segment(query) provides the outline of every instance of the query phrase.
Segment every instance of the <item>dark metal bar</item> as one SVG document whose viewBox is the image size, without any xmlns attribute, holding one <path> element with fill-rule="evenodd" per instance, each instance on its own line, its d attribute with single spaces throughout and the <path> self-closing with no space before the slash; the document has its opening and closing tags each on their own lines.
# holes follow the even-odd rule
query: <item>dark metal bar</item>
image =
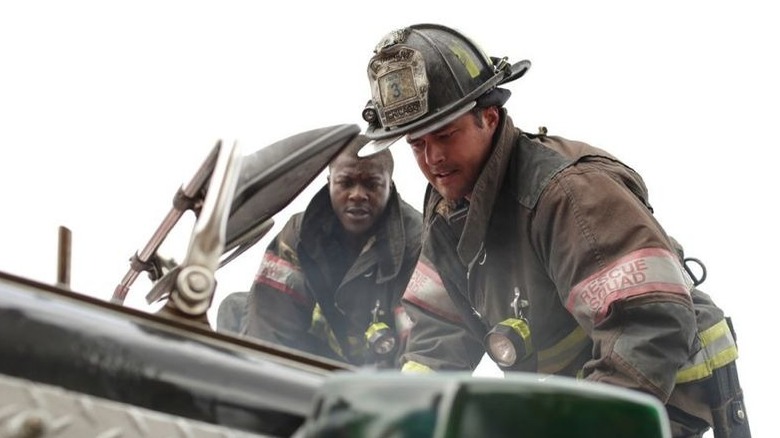
<svg viewBox="0 0 780 438">
<path fill-rule="evenodd" d="M 71 238 L 72 232 L 66 227 L 60 225 L 58 232 L 58 251 L 57 274 L 57 286 L 67 289 L 70 289 L 71 270 Z"/>
</svg>

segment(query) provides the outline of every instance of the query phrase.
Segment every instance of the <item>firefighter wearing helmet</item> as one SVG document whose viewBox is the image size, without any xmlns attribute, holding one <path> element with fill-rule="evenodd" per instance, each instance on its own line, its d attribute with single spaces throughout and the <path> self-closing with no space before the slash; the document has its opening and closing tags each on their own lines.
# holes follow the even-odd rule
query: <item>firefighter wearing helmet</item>
<svg viewBox="0 0 780 438">
<path fill-rule="evenodd" d="M 669 236 L 654 216 L 642 176 L 608 152 L 585 143 L 547 134 L 545 129 L 534 135 L 515 127 L 504 106 L 511 93 L 501 86 L 526 74 L 531 62 L 488 56 L 471 40 L 453 28 L 432 24 L 418 24 L 394 31 L 381 38 L 367 67 L 372 97 L 362 112 L 371 141 L 361 153 L 370 154 L 405 138 L 429 184 L 425 196 L 423 245 L 421 258 L 402 300 L 414 323 L 403 359 L 405 371 L 473 370 L 486 352 L 505 372 L 520 371 L 563 375 L 625 387 L 655 395 L 666 404 L 674 437 L 700 436 L 712 427 L 716 437 L 750 437 L 747 416 L 736 370 L 737 348 L 729 317 L 698 286 L 705 278 L 696 276 L 680 245 Z"/>
</svg>

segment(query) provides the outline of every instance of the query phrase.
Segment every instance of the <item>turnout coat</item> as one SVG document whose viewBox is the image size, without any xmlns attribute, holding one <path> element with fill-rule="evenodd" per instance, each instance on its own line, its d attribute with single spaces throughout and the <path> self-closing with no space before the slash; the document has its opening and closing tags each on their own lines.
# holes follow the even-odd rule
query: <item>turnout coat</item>
<svg viewBox="0 0 780 438">
<path fill-rule="evenodd" d="M 242 333 L 358 366 L 397 367 L 410 322 L 399 302 L 420 254 L 422 214 L 402 200 L 394 187 L 383 216 L 378 224 L 375 235 L 371 237 L 353 263 L 345 263 L 345 249 L 336 237 L 343 230 L 331 206 L 327 185 L 316 194 L 305 211 L 292 217 L 268 247 L 247 300 L 247 318 Z M 366 346 L 365 333 L 374 320 L 375 313 L 378 322 L 384 323 L 397 334 L 401 345 L 389 360 L 374 357 Z"/>
<path fill-rule="evenodd" d="M 717 368 L 736 360 L 736 344 L 722 312 L 707 295 L 695 288 L 682 260 L 682 250 L 654 218 L 644 182 L 638 173 L 604 151 L 584 143 L 546 135 L 530 135 L 515 128 L 503 109 L 493 148 L 468 201 L 447 202 L 429 185 L 425 198 L 423 255 L 403 300 L 413 324 L 404 361 L 404 370 L 474 370 L 485 352 L 482 339 L 491 328 L 509 318 L 523 319 L 530 328 L 529 353 L 508 370 L 564 375 L 613 384 L 653 394 L 667 404 L 673 423 L 681 417 L 693 421 L 692 429 L 712 423 L 709 402 L 701 384 Z"/>
</svg>

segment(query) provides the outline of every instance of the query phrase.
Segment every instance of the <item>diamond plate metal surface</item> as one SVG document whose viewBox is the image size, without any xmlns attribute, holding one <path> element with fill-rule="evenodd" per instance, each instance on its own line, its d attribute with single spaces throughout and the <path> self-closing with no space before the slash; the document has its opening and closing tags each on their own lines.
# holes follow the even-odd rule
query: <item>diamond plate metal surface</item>
<svg viewBox="0 0 780 438">
<path fill-rule="evenodd" d="M 268 437 L 188 419 L 111 401 L 64 389 L 0 374 L 0 438 L 134 438 L 138 437 L 171 438 L 249 438 Z"/>
</svg>

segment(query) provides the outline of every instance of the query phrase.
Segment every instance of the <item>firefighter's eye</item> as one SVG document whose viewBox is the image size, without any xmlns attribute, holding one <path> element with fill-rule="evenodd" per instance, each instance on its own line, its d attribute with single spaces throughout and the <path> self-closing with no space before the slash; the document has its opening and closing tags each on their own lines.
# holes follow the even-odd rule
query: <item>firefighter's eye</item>
<svg viewBox="0 0 780 438">
<path fill-rule="evenodd" d="M 435 134 L 435 138 L 440 141 L 445 141 L 450 139 L 457 131 L 456 129 L 452 129 L 438 132 Z"/>
</svg>

